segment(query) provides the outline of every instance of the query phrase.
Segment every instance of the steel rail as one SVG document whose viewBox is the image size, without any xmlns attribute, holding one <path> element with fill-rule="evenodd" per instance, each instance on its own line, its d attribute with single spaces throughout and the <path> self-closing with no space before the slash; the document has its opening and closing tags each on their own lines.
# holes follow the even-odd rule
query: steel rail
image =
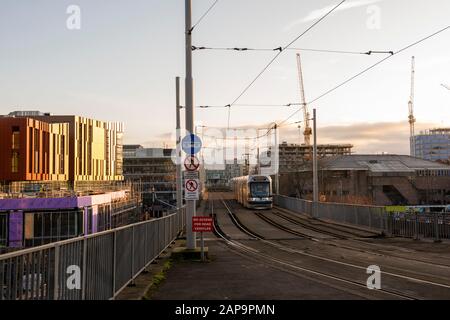
<svg viewBox="0 0 450 320">
<path fill-rule="evenodd" d="M 327 243 L 325 241 L 331 241 L 333 240 L 327 239 L 322 242 L 322 243 L 333 246 L 339 247 L 345 249 L 366 253 L 373 254 L 386 257 L 392 257 L 409 261 L 419 262 L 424 264 L 446 268 L 450 269 L 450 265 L 439 263 L 432 262 L 420 259 L 414 258 L 409 258 L 402 256 L 389 253 L 373 251 L 351 246 L 339 244 L 337 242 Z M 355 242 L 369 246 L 378 248 L 380 250 L 385 250 L 386 248 L 378 244 L 367 242 L 363 240 L 359 239 L 350 238 L 346 238 L 341 240 L 346 240 L 351 242 Z M 319 233 L 328 234 L 324 231 L 320 231 L 310 228 L 308 223 L 304 224 L 296 219 L 286 217 L 285 220 L 301 226 L 307 229 L 319 232 Z M 305 220 L 309 219 L 304 219 L 297 216 L 293 213 L 287 213 L 294 217 Z M 375 248 L 371 250 L 376 250 Z M 299 222 L 297 223 L 293 221 Z"/>
<path fill-rule="evenodd" d="M 231 240 L 223 231 L 219 230 L 216 226 L 216 220 L 214 224 L 215 233 L 227 243 L 233 247 L 254 255 L 262 259 L 277 263 L 283 266 L 297 270 L 303 271 L 322 277 L 353 285 L 367 289 L 367 285 L 360 282 L 332 275 L 305 267 L 301 267 L 288 262 L 260 252 L 246 246 L 239 242 L 235 240 Z M 377 291 L 404 299 L 411 300 L 418 300 L 418 298 L 385 289 L 381 289 Z M 234 215 L 229 209 L 224 200 L 222 200 L 223 203 L 228 212 L 230 218 Z M 269 241 L 259 238 L 261 240 L 265 243 L 269 244 L 275 244 Z M 242 231 L 246 232 L 245 227 Z M 248 235 L 252 235 L 251 231 Z M 344 291 L 346 289 L 339 288 Z"/>
</svg>

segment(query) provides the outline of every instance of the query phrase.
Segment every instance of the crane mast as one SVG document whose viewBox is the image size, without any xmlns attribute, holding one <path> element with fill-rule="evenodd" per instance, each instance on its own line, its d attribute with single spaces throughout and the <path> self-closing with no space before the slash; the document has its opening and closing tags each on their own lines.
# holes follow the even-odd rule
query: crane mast
<svg viewBox="0 0 450 320">
<path fill-rule="evenodd" d="M 415 78 L 415 59 L 413 55 L 411 65 L 411 89 L 410 98 L 408 104 L 409 114 L 408 118 L 410 127 L 410 153 L 411 157 L 416 155 L 415 148 L 415 124 L 416 120 L 414 116 L 414 88 L 415 82 L 414 84 Z"/>
<path fill-rule="evenodd" d="M 312 134 L 312 130 L 309 123 L 309 114 L 306 102 L 305 94 L 304 90 L 304 86 L 302 70 L 300 54 L 298 52 L 297 54 L 297 63 L 298 69 L 299 83 L 300 89 L 301 107 L 303 108 L 304 114 L 305 129 L 303 133 L 304 135 L 304 141 L 305 145 L 309 146 L 311 143 L 310 144 L 310 139 Z"/>
</svg>

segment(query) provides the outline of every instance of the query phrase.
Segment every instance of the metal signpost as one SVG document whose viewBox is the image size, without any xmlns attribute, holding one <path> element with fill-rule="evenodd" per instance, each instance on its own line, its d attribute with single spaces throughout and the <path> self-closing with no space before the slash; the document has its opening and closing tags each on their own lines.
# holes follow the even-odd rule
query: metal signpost
<svg viewBox="0 0 450 320">
<path fill-rule="evenodd" d="M 186 64 L 185 87 L 185 101 L 186 131 L 190 133 L 194 132 L 194 95 L 193 88 L 192 65 L 192 0 L 185 0 L 185 52 Z M 192 230 L 192 219 L 195 215 L 196 207 L 195 200 L 187 200 L 186 203 L 186 243 L 187 249 L 192 250 L 196 249 L 196 241 L 195 234 Z M 186 152 L 191 155 L 195 153 Z"/>
<path fill-rule="evenodd" d="M 205 262 L 204 251 L 204 245 L 203 232 L 212 232 L 213 230 L 213 219 L 210 217 L 204 217 L 198 216 L 200 217 L 193 217 L 192 220 L 193 232 L 200 232 L 201 236 L 201 260 Z"/>
<path fill-rule="evenodd" d="M 202 145 L 201 139 L 196 134 L 188 134 L 182 139 L 181 144 L 182 149 L 187 155 L 184 161 L 184 166 L 186 170 L 184 173 L 184 177 L 185 199 L 187 203 L 187 219 L 188 223 L 187 228 L 187 248 L 192 250 L 196 248 L 196 235 L 189 225 L 194 217 L 196 216 L 196 203 L 199 199 L 199 189 L 200 183 L 198 170 L 200 166 L 200 160 L 194 155 L 200 152 Z"/>
</svg>

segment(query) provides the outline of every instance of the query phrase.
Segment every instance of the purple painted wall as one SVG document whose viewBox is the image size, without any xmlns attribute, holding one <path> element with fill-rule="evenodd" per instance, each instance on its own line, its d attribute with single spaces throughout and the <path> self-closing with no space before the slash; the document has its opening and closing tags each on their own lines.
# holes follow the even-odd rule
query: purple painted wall
<svg viewBox="0 0 450 320">
<path fill-rule="evenodd" d="M 123 191 L 97 195 L 77 197 L 53 198 L 24 198 L 4 199 L 0 199 L 0 210 L 22 210 L 45 209 L 63 209 L 78 208 L 99 204 L 108 203 L 112 201 L 112 199 L 124 197 L 126 193 Z"/>
<path fill-rule="evenodd" d="M 25 210 L 48 209 L 65 209 L 81 207 L 87 206 L 91 205 L 92 200 L 90 196 L 85 197 L 57 198 L 27 198 L 5 199 L 0 199 L 0 210 Z"/>
<path fill-rule="evenodd" d="M 9 219 L 9 242 L 8 246 L 10 247 L 17 248 L 23 247 L 23 223 L 24 223 L 23 219 L 24 219 L 22 211 L 18 211 L 16 212 L 10 212 Z"/>
</svg>

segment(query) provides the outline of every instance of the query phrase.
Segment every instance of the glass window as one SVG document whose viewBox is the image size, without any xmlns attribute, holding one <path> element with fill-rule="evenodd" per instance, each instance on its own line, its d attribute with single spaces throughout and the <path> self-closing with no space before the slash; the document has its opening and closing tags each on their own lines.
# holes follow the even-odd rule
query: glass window
<svg viewBox="0 0 450 320">
<path fill-rule="evenodd" d="M 251 194 L 253 197 L 266 197 L 270 196 L 270 187 L 269 183 L 265 182 L 259 182 L 255 183 L 252 183 L 250 184 Z"/>
<path fill-rule="evenodd" d="M 19 171 L 19 152 L 17 151 L 12 151 L 11 160 L 11 172 L 14 173 L 18 173 Z"/>
<path fill-rule="evenodd" d="M 20 128 L 17 126 L 13 126 L 12 129 L 12 148 L 13 150 L 17 150 L 20 149 Z"/>
<path fill-rule="evenodd" d="M 66 211 L 30 212 L 26 213 L 26 234 L 25 238 L 26 246 L 33 246 L 63 240 L 82 235 L 83 211 L 79 210 L 76 211 L 72 210 Z M 32 222 L 32 226 L 27 224 Z"/>
<path fill-rule="evenodd" d="M 69 216 L 75 214 L 75 212 L 61 212 L 61 226 L 60 233 L 58 236 L 62 238 L 67 238 L 69 235 Z"/>
<path fill-rule="evenodd" d="M 0 247 L 2 246 L 6 246 L 7 244 L 7 231 L 8 233 L 7 222 L 8 218 L 7 213 L 0 213 Z"/>
<path fill-rule="evenodd" d="M 51 227 L 51 235 L 54 236 L 59 234 L 60 232 L 61 221 L 59 212 L 54 212 L 53 214 L 52 212 Z"/>
</svg>

